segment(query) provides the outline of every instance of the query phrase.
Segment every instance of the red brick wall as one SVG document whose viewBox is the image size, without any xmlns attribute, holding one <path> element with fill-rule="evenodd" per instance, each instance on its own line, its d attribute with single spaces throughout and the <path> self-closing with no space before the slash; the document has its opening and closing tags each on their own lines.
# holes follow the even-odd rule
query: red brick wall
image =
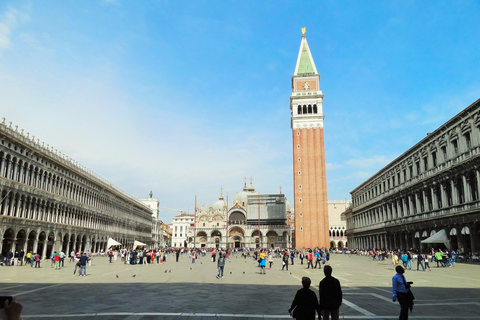
<svg viewBox="0 0 480 320">
<path fill-rule="evenodd" d="M 315 129 L 299 129 L 293 130 L 294 192 L 295 224 L 295 240 L 297 248 L 305 247 L 330 247 L 328 217 L 327 193 L 323 127 Z M 301 175 L 297 174 L 301 170 Z M 301 190 L 298 185 L 302 185 Z M 302 226 L 303 231 L 299 231 Z M 301 159 L 300 163 L 297 158 Z M 300 131 L 300 135 L 296 134 Z"/>
</svg>

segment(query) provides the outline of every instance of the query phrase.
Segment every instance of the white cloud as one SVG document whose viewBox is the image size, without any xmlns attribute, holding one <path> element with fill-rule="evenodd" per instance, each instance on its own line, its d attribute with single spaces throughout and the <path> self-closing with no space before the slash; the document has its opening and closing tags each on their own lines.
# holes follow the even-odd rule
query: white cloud
<svg viewBox="0 0 480 320">
<path fill-rule="evenodd" d="M 30 21 L 29 9 L 28 7 L 24 9 L 26 11 L 20 11 L 12 7 L 8 7 L 4 13 L 0 13 L 0 54 L 2 49 L 6 49 L 10 46 L 11 42 L 12 31 L 18 27 L 18 25 Z"/>
</svg>

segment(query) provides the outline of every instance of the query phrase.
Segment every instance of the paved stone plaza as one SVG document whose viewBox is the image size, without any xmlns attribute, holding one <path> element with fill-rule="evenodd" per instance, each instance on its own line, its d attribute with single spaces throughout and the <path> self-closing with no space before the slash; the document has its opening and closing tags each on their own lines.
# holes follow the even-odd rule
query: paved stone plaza
<svg viewBox="0 0 480 320">
<path fill-rule="evenodd" d="M 216 279 L 216 264 L 212 263 L 209 256 L 202 257 L 193 265 L 186 255 L 176 264 L 173 256 L 169 256 L 168 262 L 160 265 L 124 265 L 120 260 L 110 264 L 107 258 L 95 257 L 91 267 L 87 267 L 87 277 L 73 276 L 74 263 L 66 262 L 65 268 L 56 271 L 50 267 L 50 261 L 42 261 L 42 268 L 16 267 L 0 267 L 0 295 L 14 295 L 24 306 L 23 319 L 68 319 L 72 318 L 99 319 L 221 319 L 282 319 L 289 318 L 287 311 L 297 290 L 301 287 L 300 278 L 309 275 L 318 296 L 318 283 L 323 277 L 323 270 L 309 270 L 296 259 L 294 266 L 289 266 L 289 271 L 281 271 L 281 259 L 275 259 L 273 268 L 261 276 L 253 258 L 242 259 L 239 255 L 228 258 L 223 279 Z M 450 268 L 437 268 L 432 263 L 432 272 L 406 271 L 407 281 L 414 281 L 412 289 L 416 297 L 414 309 L 410 319 L 477 319 L 480 302 L 480 264 L 463 264 Z M 394 273 L 390 260 L 385 264 L 366 257 L 339 255 L 332 255 L 333 276 L 341 281 L 344 297 L 339 317 L 346 319 L 398 319 L 399 305 L 391 301 L 391 279 Z"/>
</svg>

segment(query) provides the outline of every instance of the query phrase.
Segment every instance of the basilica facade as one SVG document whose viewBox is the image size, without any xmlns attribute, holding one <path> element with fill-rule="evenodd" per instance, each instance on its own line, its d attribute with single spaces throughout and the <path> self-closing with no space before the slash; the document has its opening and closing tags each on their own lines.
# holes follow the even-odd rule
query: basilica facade
<svg viewBox="0 0 480 320">
<path fill-rule="evenodd" d="M 62 250 L 67 253 L 73 250 L 98 252 L 106 249 L 108 239 L 112 238 L 127 248 L 132 248 L 135 240 L 152 246 L 159 245 L 152 242 L 152 224 L 159 218 L 153 214 L 151 209 L 109 182 L 43 142 L 18 127 L 6 122 L 4 117 L 0 124 L 0 207 L 0 251 L 2 255 L 11 250 L 39 253 L 43 258 L 48 257 L 54 251 Z"/>
<path fill-rule="evenodd" d="M 202 204 L 196 208 L 195 221 L 189 240 L 191 246 L 202 247 L 243 248 L 243 247 L 258 248 L 290 247 L 292 243 L 292 226 L 288 224 L 287 218 L 291 211 L 289 203 L 283 194 L 258 194 L 253 185 L 247 186 L 246 182 L 242 191 L 236 194 L 232 202 L 228 204 L 222 193 L 216 202 L 207 206 Z"/>
</svg>

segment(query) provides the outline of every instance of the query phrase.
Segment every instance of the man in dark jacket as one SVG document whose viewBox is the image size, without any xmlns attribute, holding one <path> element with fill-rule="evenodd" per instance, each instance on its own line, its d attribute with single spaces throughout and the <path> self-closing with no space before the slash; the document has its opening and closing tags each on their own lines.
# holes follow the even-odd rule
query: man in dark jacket
<svg viewBox="0 0 480 320">
<path fill-rule="evenodd" d="M 325 278 L 320 282 L 319 287 L 319 310 L 322 314 L 324 320 L 328 320 L 330 314 L 332 320 L 339 320 L 339 308 L 342 303 L 342 292 L 339 280 L 331 276 L 332 272 L 332 267 L 328 265 L 323 268 L 324 270 Z"/>
<path fill-rule="evenodd" d="M 302 284 L 303 288 L 297 291 L 297 292 L 290 308 L 287 312 L 291 313 L 293 309 L 293 318 L 300 320 L 314 320 L 316 311 L 319 311 L 318 306 L 316 294 L 310 289 L 309 289 L 311 282 L 310 278 L 306 277 L 302 277 Z M 320 313 L 319 316 L 320 319 Z"/>
</svg>

